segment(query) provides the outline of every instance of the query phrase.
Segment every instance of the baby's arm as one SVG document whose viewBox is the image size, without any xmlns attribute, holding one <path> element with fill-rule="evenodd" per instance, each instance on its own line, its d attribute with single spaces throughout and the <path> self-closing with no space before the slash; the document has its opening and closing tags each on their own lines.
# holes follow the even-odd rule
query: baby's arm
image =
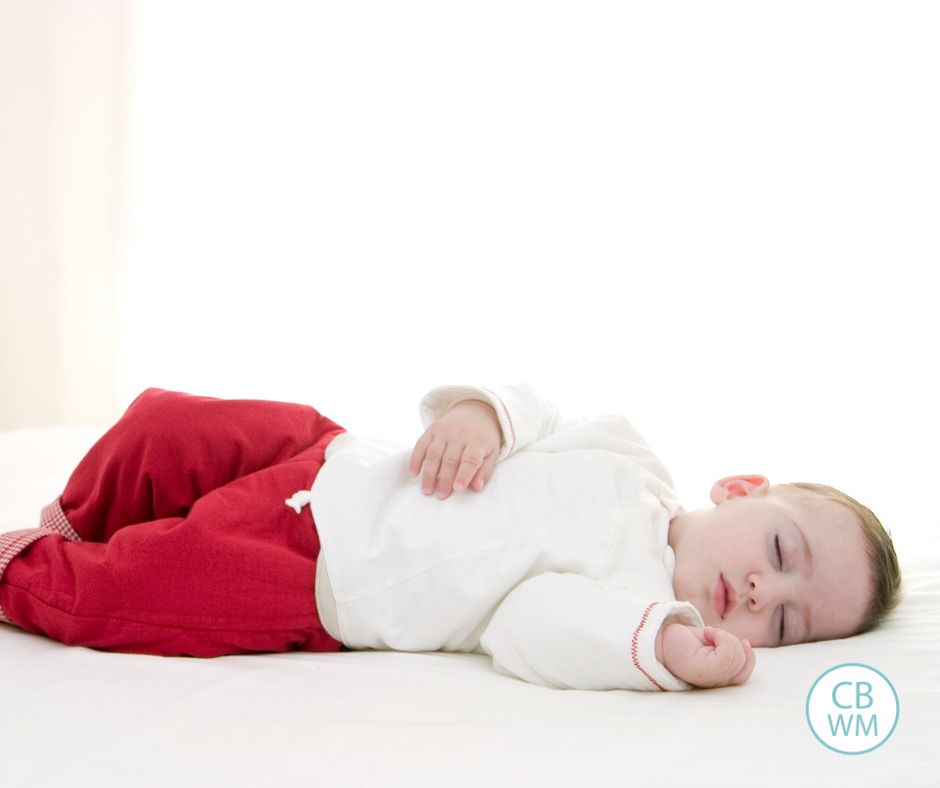
<svg viewBox="0 0 940 788">
<path fill-rule="evenodd" d="M 501 462 L 529 445 L 581 420 L 563 417 L 557 405 L 532 385 L 523 383 L 486 386 L 464 385 L 443 385 L 432 389 L 425 394 L 419 405 L 419 413 L 423 427 L 428 427 L 456 402 L 468 400 L 479 400 L 492 406 L 498 418 L 502 435 L 502 443 L 495 462 Z"/>
<path fill-rule="evenodd" d="M 730 632 L 712 627 L 699 627 L 676 623 L 664 622 L 656 637 L 655 652 L 657 660 L 676 676 L 697 687 L 710 688 L 741 684 L 748 680 L 756 663 L 756 654 L 746 639 L 742 641 Z"/>
<path fill-rule="evenodd" d="M 703 625 L 701 617 L 690 603 L 675 601 L 658 602 L 577 574 L 546 572 L 523 581 L 503 599 L 481 635 L 480 646 L 492 657 L 495 670 L 544 686 L 592 690 L 627 689 L 646 691 L 692 689 L 693 685 L 672 674 L 664 664 L 656 659 L 655 640 L 663 621 L 677 621 L 692 625 Z"/>
<path fill-rule="evenodd" d="M 465 400 L 456 403 L 443 415 L 434 421 L 417 441 L 409 462 L 409 474 L 415 476 L 422 471 L 422 493 L 431 494 L 436 486 L 439 499 L 446 499 L 453 490 L 460 491 L 469 486 L 479 492 L 492 474 L 501 445 L 502 433 L 496 411 L 490 404 L 477 400 Z"/>
</svg>

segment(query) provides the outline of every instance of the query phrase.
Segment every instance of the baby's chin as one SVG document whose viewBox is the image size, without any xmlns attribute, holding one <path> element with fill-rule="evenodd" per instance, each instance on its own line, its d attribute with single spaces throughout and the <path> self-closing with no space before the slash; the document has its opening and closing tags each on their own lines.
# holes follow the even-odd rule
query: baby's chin
<svg viewBox="0 0 940 788">
<path fill-rule="evenodd" d="M 703 610 L 701 606 L 696 605 L 696 608 L 700 614 L 705 626 L 720 628 L 730 631 L 723 620 L 717 615 L 714 610 L 708 609 Z"/>
<path fill-rule="evenodd" d="M 710 626 L 724 628 L 724 623 L 707 599 L 704 598 L 704 593 L 701 598 L 696 598 L 694 594 L 688 593 L 681 582 L 682 581 L 674 580 L 673 587 L 675 597 L 677 601 L 686 601 L 693 605 L 703 621 L 705 626 Z"/>
</svg>

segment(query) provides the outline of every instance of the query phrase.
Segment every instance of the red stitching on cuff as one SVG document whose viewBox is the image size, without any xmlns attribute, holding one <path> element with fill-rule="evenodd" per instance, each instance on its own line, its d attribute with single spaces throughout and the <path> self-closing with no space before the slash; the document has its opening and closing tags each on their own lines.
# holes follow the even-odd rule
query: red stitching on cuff
<svg viewBox="0 0 940 788">
<path fill-rule="evenodd" d="M 481 387 L 482 390 L 487 392 L 499 401 L 504 411 L 509 424 L 512 435 L 512 443 L 508 452 L 511 454 L 516 444 L 516 435 L 513 422 L 509 411 L 503 400 L 496 393 L 485 387 Z"/>
<path fill-rule="evenodd" d="M 645 610 L 640 623 L 634 631 L 631 643 L 631 654 L 634 666 L 659 690 L 666 691 L 640 664 L 638 654 L 638 638 L 640 632 L 647 622 L 650 613 L 655 606 L 662 603 L 658 602 L 653 602 Z"/>
</svg>

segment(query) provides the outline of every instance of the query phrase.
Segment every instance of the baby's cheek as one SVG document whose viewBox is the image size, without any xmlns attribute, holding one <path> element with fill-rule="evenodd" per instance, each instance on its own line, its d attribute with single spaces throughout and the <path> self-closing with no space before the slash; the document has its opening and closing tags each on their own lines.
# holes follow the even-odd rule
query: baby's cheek
<svg viewBox="0 0 940 788">
<path fill-rule="evenodd" d="M 741 641 L 748 639 L 752 647 L 763 646 L 768 637 L 760 635 L 759 628 L 754 626 L 755 621 L 745 622 L 738 621 L 726 621 L 718 624 L 717 626 L 729 632 L 737 637 Z M 768 642 L 766 645 L 775 645 Z"/>
</svg>

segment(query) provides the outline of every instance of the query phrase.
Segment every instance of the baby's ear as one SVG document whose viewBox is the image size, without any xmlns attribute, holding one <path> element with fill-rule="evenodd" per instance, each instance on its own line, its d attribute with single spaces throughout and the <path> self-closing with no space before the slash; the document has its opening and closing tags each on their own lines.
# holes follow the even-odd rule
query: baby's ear
<svg viewBox="0 0 940 788">
<path fill-rule="evenodd" d="M 738 475 L 721 478 L 713 485 L 710 495 L 712 502 L 717 505 L 731 498 L 749 496 L 762 496 L 768 492 L 770 485 L 769 479 L 762 475 Z"/>
</svg>

